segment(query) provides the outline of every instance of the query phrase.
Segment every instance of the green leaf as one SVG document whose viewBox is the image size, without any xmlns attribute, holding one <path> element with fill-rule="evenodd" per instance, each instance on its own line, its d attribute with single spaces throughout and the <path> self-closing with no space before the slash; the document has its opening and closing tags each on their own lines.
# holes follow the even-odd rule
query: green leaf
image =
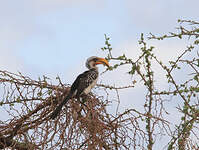
<svg viewBox="0 0 199 150">
<path fill-rule="evenodd" d="M 193 79 L 197 81 L 198 81 L 198 76 L 196 74 Z"/>
<path fill-rule="evenodd" d="M 19 104 L 21 101 L 20 96 L 19 98 L 18 96 L 16 100 Z"/>
<path fill-rule="evenodd" d="M 129 71 L 129 74 L 133 74 L 131 75 L 135 74 L 136 66 L 137 65 L 133 65 L 131 71 Z"/>
<path fill-rule="evenodd" d="M 199 67 L 199 59 L 197 59 L 197 64 L 198 62 L 197 66 Z"/>
<path fill-rule="evenodd" d="M 199 28 L 195 30 L 195 32 L 199 32 Z"/>
</svg>

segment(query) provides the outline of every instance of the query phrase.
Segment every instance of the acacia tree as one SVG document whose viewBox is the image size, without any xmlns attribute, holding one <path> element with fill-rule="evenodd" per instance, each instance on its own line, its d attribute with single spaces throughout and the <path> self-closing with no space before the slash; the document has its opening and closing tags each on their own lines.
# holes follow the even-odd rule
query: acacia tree
<svg viewBox="0 0 199 150">
<path fill-rule="evenodd" d="M 91 150 L 96 149 L 114 150 L 125 149 L 146 149 L 151 150 L 155 147 L 171 150 L 176 149 L 182 150 L 189 149 L 199 149 L 199 139 L 198 135 L 199 119 L 199 61 L 198 57 L 199 31 L 199 22 L 183 20 L 179 20 L 180 24 L 177 33 L 169 33 L 168 35 L 158 36 L 150 34 L 149 40 L 160 40 L 176 38 L 182 39 L 187 37 L 193 43 L 188 45 L 186 49 L 174 60 L 169 61 L 169 65 L 162 62 L 153 52 L 154 47 L 147 44 L 142 33 L 139 43 L 140 45 L 140 54 L 135 61 L 124 54 L 120 56 L 115 56 L 114 51 L 111 46 L 109 37 L 105 36 L 105 45 L 102 49 L 107 55 L 107 59 L 115 64 L 107 69 L 104 73 L 124 67 L 128 67 L 130 76 L 132 76 L 132 83 L 123 87 L 118 87 L 100 84 L 97 86 L 105 90 L 107 95 L 100 95 L 92 93 L 83 97 L 84 103 L 75 100 L 70 100 L 56 120 L 50 120 L 49 116 L 56 106 L 61 101 L 69 91 L 70 85 L 63 84 L 60 78 L 57 76 L 57 84 L 52 84 L 50 79 L 46 75 L 36 81 L 20 73 L 11 73 L 7 71 L 0 71 L 1 94 L 0 109 L 5 112 L 0 115 L 6 115 L 8 119 L 0 121 L 0 149 L 7 148 L 21 150 L 46 149 L 69 149 L 74 150 L 79 149 L 87 149 Z M 144 87 L 146 96 L 143 100 L 143 112 L 136 108 L 131 108 L 121 112 L 118 110 L 120 103 L 119 94 L 116 110 L 116 114 L 109 113 L 106 109 L 108 105 L 111 105 L 108 95 L 111 90 L 115 90 L 118 95 L 118 90 L 129 88 L 135 89 L 138 81 Z M 154 64 L 158 64 L 160 69 L 164 71 L 168 87 L 163 90 L 156 87 L 156 83 Z M 174 98 L 180 102 L 173 109 L 180 114 L 176 119 L 179 123 L 173 123 L 170 118 L 173 114 L 169 112 L 168 105 L 172 105 Z M 186 77 L 179 81 L 175 74 L 176 71 L 185 69 L 188 71 L 183 72 Z M 166 139 L 163 144 L 160 144 L 161 137 Z"/>
</svg>

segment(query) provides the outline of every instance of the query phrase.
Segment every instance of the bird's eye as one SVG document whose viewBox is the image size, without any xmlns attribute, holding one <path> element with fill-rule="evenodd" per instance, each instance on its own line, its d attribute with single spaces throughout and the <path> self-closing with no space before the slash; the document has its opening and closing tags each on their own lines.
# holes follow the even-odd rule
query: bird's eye
<svg viewBox="0 0 199 150">
<path fill-rule="evenodd" d="M 99 59 L 95 58 L 92 60 L 96 62 L 96 61 Z"/>
</svg>

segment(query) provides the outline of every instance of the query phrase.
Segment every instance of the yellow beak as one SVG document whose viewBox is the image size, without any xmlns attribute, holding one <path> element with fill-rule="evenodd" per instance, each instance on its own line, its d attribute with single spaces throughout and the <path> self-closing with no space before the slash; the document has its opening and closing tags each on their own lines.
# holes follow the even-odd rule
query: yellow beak
<svg viewBox="0 0 199 150">
<path fill-rule="evenodd" d="M 95 63 L 98 64 L 102 64 L 107 66 L 108 68 L 109 66 L 109 64 L 107 60 L 103 58 L 98 58 L 97 62 Z"/>
</svg>

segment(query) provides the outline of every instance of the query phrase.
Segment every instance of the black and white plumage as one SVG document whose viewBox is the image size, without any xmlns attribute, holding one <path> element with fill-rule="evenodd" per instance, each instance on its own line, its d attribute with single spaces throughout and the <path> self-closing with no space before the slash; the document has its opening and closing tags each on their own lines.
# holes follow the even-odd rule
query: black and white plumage
<svg viewBox="0 0 199 150">
<path fill-rule="evenodd" d="M 108 66 L 109 66 L 108 62 L 106 59 L 97 57 L 95 56 L 91 56 L 93 57 L 88 58 L 86 62 L 86 66 L 89 70 L 86 71 L 79 75 L 76 79 L 72 85 L 68 95 L 65 98 L 57 107 L 50 116 L 51 119 L 55 119 L 57 117 L 61 110 L 63 106 L 63 105 L 67 103 L 69 99 L 74 98 L 79 98 L 82 94 L 86 94 L 90 93 L 91 89 L 96 85 L 99 73 L 98 74 L 98 69 L 96 65 L 101 64 Z"/>
</svg>

